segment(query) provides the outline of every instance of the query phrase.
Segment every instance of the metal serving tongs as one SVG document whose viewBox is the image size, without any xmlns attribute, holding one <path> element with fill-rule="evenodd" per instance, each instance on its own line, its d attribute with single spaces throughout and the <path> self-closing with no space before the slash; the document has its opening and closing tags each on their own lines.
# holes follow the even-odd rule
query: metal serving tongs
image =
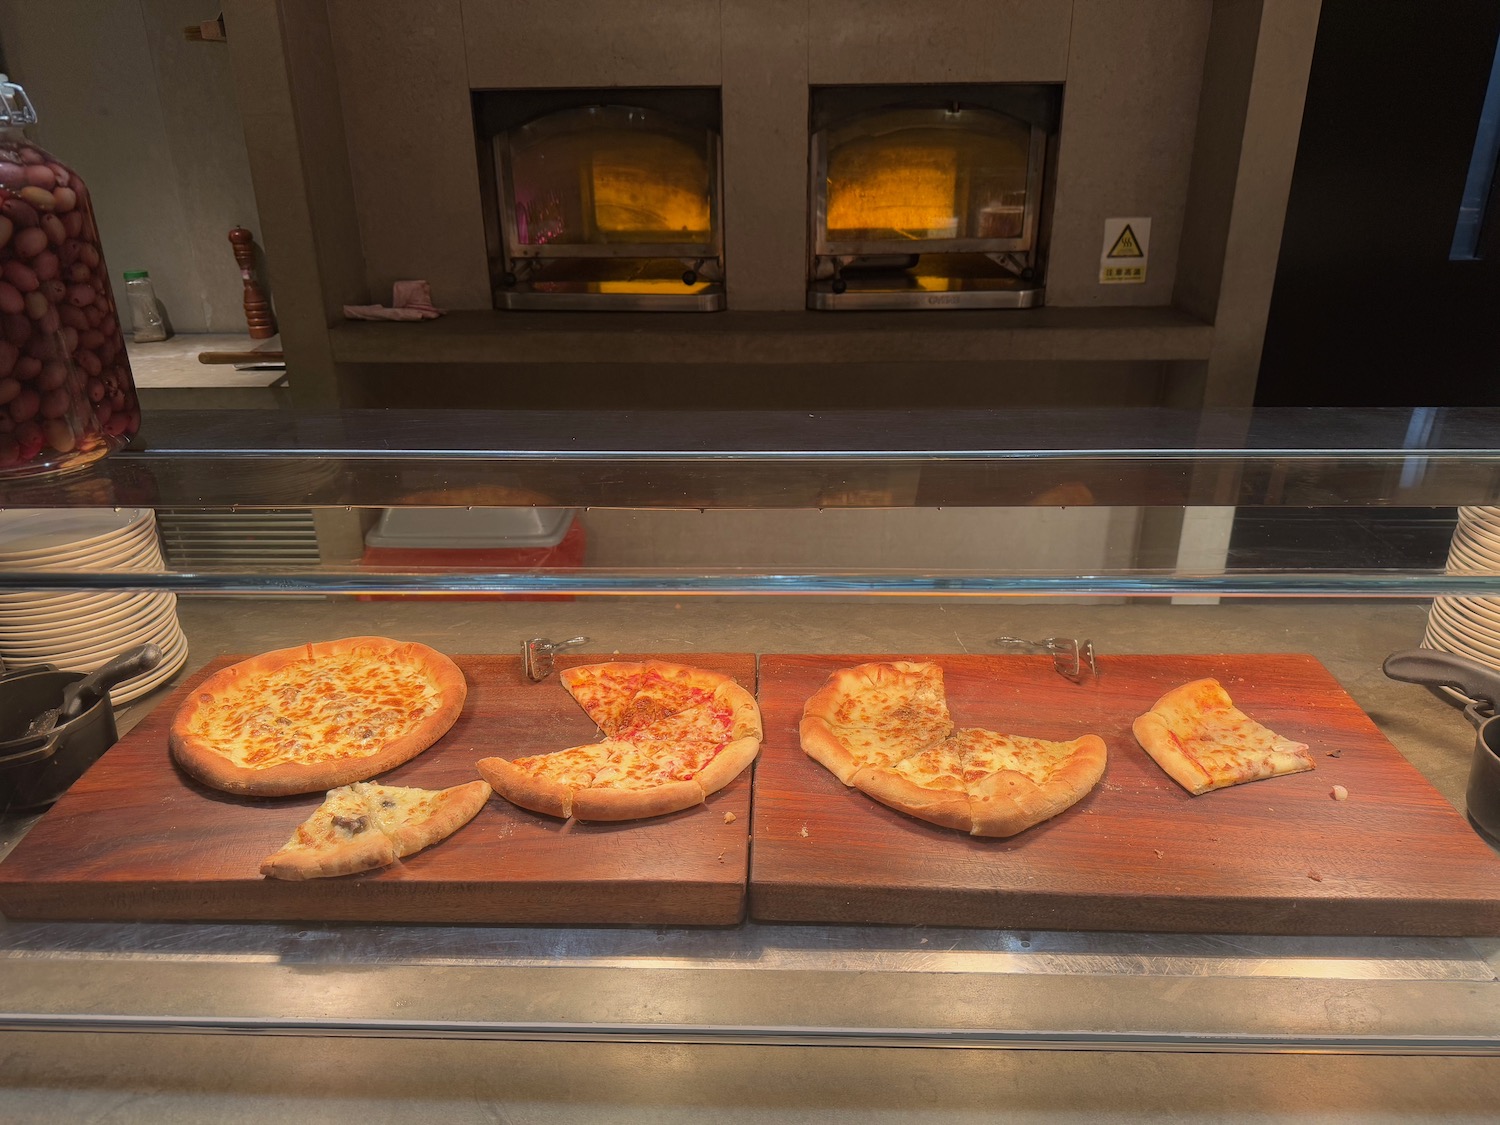
<svg viewBox="0 0 1500 1125">
<path fill-rule="evenodd" d="M 543 637 L 532 638 L 522 643 L 523 670 L 527 678 L 534 683 L 540 683 L 555 671 L 555 655 L 563 650 L 588 643 L 590 638 L 586 636 L 579 636 L 569 639 L 555 642 Z"/>
<path fill-rule="evenodd" d="M 1098 676 L 1095 647 L 1091 640 L 1085 639 L 1049 637 L 1039 641 L 1003 636 L 994 639 L 991 643 L 999 647 L 1021 652 L 1051 655 L 1055 669 L 1059 674 L 1076 683 L 1081 683 L 1087 675 Z"/>
</svg>

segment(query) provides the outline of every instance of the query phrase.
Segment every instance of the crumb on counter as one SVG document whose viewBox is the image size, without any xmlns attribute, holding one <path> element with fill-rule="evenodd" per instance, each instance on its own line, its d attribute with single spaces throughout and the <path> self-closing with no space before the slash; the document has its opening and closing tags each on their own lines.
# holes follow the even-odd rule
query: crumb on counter
<svg viewBox="0 0 1500 1125">
<path fill-rule="evenodd" d="M 1342 754 L 1342 747 L 1337 749 L 1331 750 L 1326 752 L 1326 756 L 1334 758 L 1339 758 Z"/>
<path fill-rule="evenodd" d="M 801 828 L 799 833 L 801 837 L 805 838 L 809 838 L 809 833 L 806 824 L 804 823 Z"/>
<path fill-rule="evenodd" d="M 1330 797 L 1336 801 L 1343 801 L 1347 799 L 1349 795 L 1347 788 L 1341 785 L 1334 785 L 1330 791 Z"/>
<path fill-rule="evenodd" d="M 1314 871 L 1310 871 L 1306 874 L 1308 879 L 1321 883 L 1323 879 L 1322 875 L 1318 872 Z"/>
<path fill-rule="evenodd" d="M 1157 848 L 1153 849 L 1157 858 L 1159 859 L 1164 858 L 1165 853 L 1163 849 Z"/>
<path fill-rule="evenodd" d="M 735 813 L 731 811 L 724 813 L 724 824 L 731 824 L 735 822 L 737 818 Z"/>
</svg>

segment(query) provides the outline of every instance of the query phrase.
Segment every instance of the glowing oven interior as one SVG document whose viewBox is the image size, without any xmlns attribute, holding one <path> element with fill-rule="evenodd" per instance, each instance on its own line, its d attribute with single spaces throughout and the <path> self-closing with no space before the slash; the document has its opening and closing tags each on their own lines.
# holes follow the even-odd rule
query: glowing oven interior
<svg viewBox="0 0 1500 1125">
<path fill-rule="evenodd" d="M 1058 107 L 1056 87 L 867 88 L 815 91 L 811 156 L 809 306 L 815 308 L 891 308 L 945 306 L 1028 306 L 1042 303 L 1048 171 Z"/>
<path fill-rule="evenodd" d="M 612 91 L 482 96 L 475 109 L 482 139 L 492 147 L 492 257 L 497 306 L 516 308 L 596 308 L 709 310 L 723 305 L 720 156 L 716 91 Z"/>
</svg>

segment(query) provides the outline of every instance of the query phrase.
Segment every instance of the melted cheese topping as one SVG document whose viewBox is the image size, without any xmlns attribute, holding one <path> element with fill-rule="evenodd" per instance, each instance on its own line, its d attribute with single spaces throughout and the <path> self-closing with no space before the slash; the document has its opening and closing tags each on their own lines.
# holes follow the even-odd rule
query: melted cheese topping
<svg viewBox="0 0 1500 1125">
<path fill-rule="evenodd" d="M 1246 781 L 1312 768 L 1306 745 L 1276 734 L 1235 707 L 1227 693 L 1217 681 L 1202 681 L 1159 712 L 1176 747 L 1202 770 L 1208 779 L 1218 781 Z"/>
<path fill-rule="evenodd" d="M 619 729 L 621 714 L 639 688 L 643 678 L 640 671 L 622 671 L 610 665 L 579 667 L 565 670 L 560 677 L 566 689 L 602 731 L 609 732 Z"/>
<path fill-rule="evenodd" d="M 922 751 L 947 737 L 954 728 L 947 708 L 941 669 L 933 664 L 909 671 L 890 666 L 878 666 L 865 673 L 862 683 L 851 684 L 836 700 L 827 720 L 836 738 L 846 747 L 858 765 L 891 766 Z"/>
<path fill-rule="evenodd" d="M 367 654 L 355 653 L 299 660 L 255 678 L 221 695 L 201 693 L 188 730 L 238 766 L 257 769 L 287 763 L 303 764 L 372 756 L 412 730 L 440 706 L 439 686 L 421 665 L 376 660 Z"/>
<path fill-rule="evenodd" d="M 711 700 L 686 710 L 631 729 L 620 736 L 636 743 L 658 741 L 716 742 L 723 743 L 734 737 L 734 713 L 731 708 Z"/>
<path fill-rule="evenodd" d="M 758 731 L 758 714 L 740 714 L 719 699 L 720 677 L 691 668 L 649 669 L 643 672 L 612 672 L 610 664 L 569 669 L 561 677 L 566 689 L 608 736 L 597 744 L 512 760 L 512 765 L 542 779 L 575 789 L 604 788 L 643 790 L 695 778 L 734 738 Z"/>
<path fill-rule="evenodd" d="M 540 778 L 573 788 L 586 788 L 591 785 L 596 774 L 610 762 L 612 745 L 609 741 L 571 748 L 549 754 L 516 759 L 510 764 Z"/>
<path fill-rule="evenodd" d="M 380 830 L 369 815 L 365 799 L 352 785 L 329 791 L 324 802 L 310 817 L 297 827 L 282 851 L 301 850 L 322 850 L 344 844 L 356 838 Z"/>
<path fill-rule="evenodd" d="M 362 782 L 329 790 L 323 803 L 294 831 L 290 839 L 277 854 L 326 852 L 337 849 L 355 840 L 375 835 L 394 839 L 401 831 L 419 825 L 437 815 L 452 791 L 390 786 Z M 408 849 L 397 845 L 393 856 L 409 854 Z"/>
<path fill-rule="evenodd" d="M 957 731 L 952 740 L 962 752 L 962 775 L 966 783 L 972 785 L 998 772 L 1010 771 L 1019 773 L 1041 786 L 1048 777 L 1067 762 L 1078 750 L 1072 743 L 1056 742 L 1026 737 L 1005 735 L 978 729 Z"/>
</svg>

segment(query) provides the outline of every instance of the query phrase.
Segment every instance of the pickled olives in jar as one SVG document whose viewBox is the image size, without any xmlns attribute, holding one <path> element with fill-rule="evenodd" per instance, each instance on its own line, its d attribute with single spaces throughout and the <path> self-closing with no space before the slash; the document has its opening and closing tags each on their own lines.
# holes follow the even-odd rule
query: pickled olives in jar
<svg viewBox="0 0 1500 1125">
<path fill-rule="evenodd" d="M 84 465 L 126 444 L 140 427 L 140 409 L 88 190 L 76 172 L 30 140 L 21 129 L 37 119 L 26 92 L 0 74 L 0 475 L 64 471 Z"/>
</svg>

